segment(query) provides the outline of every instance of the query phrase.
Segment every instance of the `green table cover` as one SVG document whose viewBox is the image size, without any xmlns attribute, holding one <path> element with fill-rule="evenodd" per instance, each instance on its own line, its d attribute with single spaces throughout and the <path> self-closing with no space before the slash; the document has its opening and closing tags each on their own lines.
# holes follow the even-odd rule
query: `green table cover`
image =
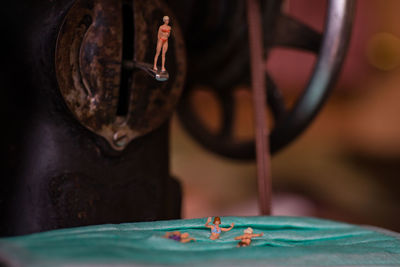
<svg viewBox="0 0 400 267">
<path fill-rule="evenodd" d="M 221 217 L 223 227 L 227 227 L 231 222 L 235 223 L 233 230 L 221 233 L 220 240 L 209 240 L 210 230 L 204 227 L 207 218 L 120 224 L 111 224 L 56 230 L 24 236 L 0 239 L 0 265 L 11 266 L 122 266 L 152 265 L 233 266 L 379 266 L 387 265 L 400 266 L 400 236 L 396 233 L 384 230 L 312 218 L 298 217 L 263 217 Z M 236 248 L 237 242 L 234 237 L 242 234 L 244 229 L 251 226 L 255 233 L 263 232 L 265 236 L 254 238 L 250 247 Z M 182 243 L 162 237 L 166 232 L 176 230 L 188 233 L 198 241 L 187 243 Z"/>
</svg>

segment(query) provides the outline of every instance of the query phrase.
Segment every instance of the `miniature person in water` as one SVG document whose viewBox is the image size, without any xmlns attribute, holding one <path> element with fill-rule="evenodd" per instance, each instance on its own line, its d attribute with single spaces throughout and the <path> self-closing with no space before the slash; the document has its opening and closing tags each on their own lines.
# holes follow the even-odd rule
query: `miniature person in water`
<svg viewBox="0 0 400 267">
<path fill-rule="evenodd" d="M 205 225 L 206 227 L 211 228 L 211 233 L 210 238 L 211 240 L 215 240 L 219 238 L 220 234 L 222 231 L 225 232 L 229 231 L 233 228 L 234 224 L 233 222 L 229 228 L 221 228 L 219 225 L 221 224 L 221 220 L 220 217 L 215 217 L 213 223 L 213 225 L 209 225 L 211 221 L 211 217 L 208 217 L 207 221 Z"/>
<path fill-rule="evenodd" d="M 234 239 L 236 240 L 240 240 L 240 241 L 237 246 L 238 247 L 244 247 L 249 246 L 253 237 L 259 237 L 263 236 L 263 233 L 257 234 L 253 234 L 253 229 L 250 227 L 248 227 L 248 228 L 244 230 L 244 234 L 240 236 L 235 237 Z"/>
<path fill-rule="evenodd" d="M 157 65 L 158 58 L 160 54 L 161 51 L 162 53 L 162 66 L 161 71 L 164 72 L 166 71 L 165 66 L 165 56 L 168 49 L 168 39 L 170 35 L 171 29 L 170 25 L 168 27 L 169 21 L 169 17 L 164 15 L 163 20 L 164 24 L 159 27 L 158 34 L 158 38 L 155 57 L 154 60 L 154 64 L 153 68 L 156 72 L 158 70 Z"/>
<path fill-rule="evenodd" d="M 174 239 L 172 240 L 178 241 L 182 243 L 187 243 L 191 241 L 197 241 L 193 238 L 189 237 L 189 234 L 187 233 L 180 233 L 179 231 L 175 231 L 173 232 L 167 232 L 164 237 L 170 239 Z"/>
</svg>

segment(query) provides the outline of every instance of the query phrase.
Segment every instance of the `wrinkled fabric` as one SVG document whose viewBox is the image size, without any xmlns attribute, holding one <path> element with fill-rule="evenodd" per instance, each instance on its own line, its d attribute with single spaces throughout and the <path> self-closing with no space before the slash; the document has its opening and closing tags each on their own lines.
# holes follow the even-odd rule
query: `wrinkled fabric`
<svg viewBox="0 0 400 267">
<path fill-rule="evenodd" d="M 112 224 L 64 229 L 17 237 L 0 239 L 0 260 L 13 264 L 25 266 L 100 266 L 154 265 L 231 266 L 378 266 L 400 266 L 400 236 L 393 232 L 319 219 L 296 217 L 221 217 L 223 227 L 228 227 L 232 223 L 236 224 L 230 232 L 222 232 L 219 240 L 209 240 L 210 229 L 204 227 L 207 218 L 136 223 L 131 223 L 111 225 Z M 237 248 L 238 241 L 233 237 L 241 235 L 246 227 L 252 227 L 255 233 L 265 233 L 262 237 L 254 238 L 250 247 Z M 163 237 L 167 231 L 189 232 L 191 237 L 195 238 L 197 242 L 183 243 Z"/>
</svg>

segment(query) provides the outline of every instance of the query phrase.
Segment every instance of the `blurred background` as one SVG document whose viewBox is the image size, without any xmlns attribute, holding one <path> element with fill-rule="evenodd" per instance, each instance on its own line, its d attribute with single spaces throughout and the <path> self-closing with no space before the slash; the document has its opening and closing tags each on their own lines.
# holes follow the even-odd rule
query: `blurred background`
<svg viewBox="0 0 400 267">
<path fill-rule="evenodd" d="M 311 126 L 293 143 L 273 156 L 272 163 L 273 195 L 272 209 L 274 215 L 313 216 L 360 224 L 376 225 L 400 232 L 400 68 L 400 15 L 400 0 L 362 0 L 357 2 L 354 25 L 349 50 L 342 70 L 332 95 Z M 250 216 L 259 214 L 257 200 L 256 169 L 254 162 L 229 160 L 209 152 L 195 142 L 182 128 L 178 119 L 174 116 L 172 125 L 171 164 L 172 174 L 182 182 L 184 195 L 183 218 L 190 218 L 215 215 L 235 215 Z M 282 90 L 288 104 L 292 103 L 305 87 L 313 69 L 316 57 L 310 53 L 286 49 L 272 50 L 266 67 Z M 316 0 L 286 0 L 285 11 L 319 31 L 323 32 L 326 6 L 326 1 Z M 251 138 L 254 132 L 251 98 L 249 91 L 244 88 L 235 95 L 238 108 L 235 124 L 236 131 L 240 137 Z M 218 114 L 220 108 L 212 95 L 206 92 L 195 95 L 195 108 L 210 128 L 218 127 Z"/>
</svg>

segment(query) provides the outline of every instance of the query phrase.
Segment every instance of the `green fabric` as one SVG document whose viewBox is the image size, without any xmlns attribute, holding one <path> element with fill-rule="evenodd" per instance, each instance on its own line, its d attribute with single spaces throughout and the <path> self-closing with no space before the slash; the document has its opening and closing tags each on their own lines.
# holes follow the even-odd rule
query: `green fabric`
<svg viewBox="0 0 400 267">
<path fill-rule="evenodd" d="M 311 218 L 291 217 L 222 217 L 222 226 L 227 227 L 233 222 L 236 226 L 230 231 L 221 233 L 220 240 L 209 240 L 210 230 L 204 227 L 207 218 L 197 219 L 91 226 L 58 230 L 18 237 L 0 239 L 0 259 L 25 266 L 85 266 L 139 264 L 162 265 L 203 265 L 212 266 L 229 265 L 266 266 L 287 265 L 310 266 L 342 266 L 389 265 L 400 266 L 400 239 L 395 233 L 381 231 L 353 225 Z M 254 238 L 250 247 L 236 248 L 237 242 L 233 237 L 241 235 L 248 226 L 253 228 L 255 233 L 263 232 L 264 236 Z M 162 237 L 166 232 L 174 230 L 188 233 L 198 241 L 185 244 Z"/>
</svg>

